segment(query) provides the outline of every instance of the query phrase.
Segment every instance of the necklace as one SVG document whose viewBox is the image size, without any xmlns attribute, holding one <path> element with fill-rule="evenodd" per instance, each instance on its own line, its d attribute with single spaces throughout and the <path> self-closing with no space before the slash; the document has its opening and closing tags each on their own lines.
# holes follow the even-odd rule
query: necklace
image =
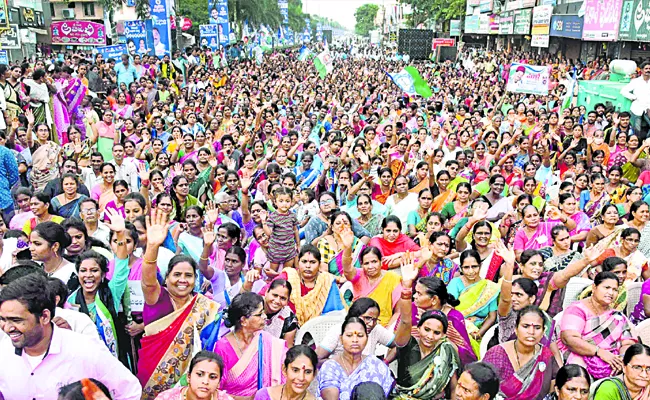
<svg viewBox="0 0 650 400">
<path fill-rule="evenodd" d="M 519 352 L 517 349 L 517 344 L 518 340 L 516 338 L 513 345 L 515 352 L 517 364 L 517 369 L 519 370 L 521 367 L 521 363 L 520 359 Z"/>
<path fill-rule="evenodd" d="M 50 272 L 46 272 L 48 276 L 49 277 L 50 277 L 56 272 L 60 269 L 63 263 L 63 259 L 61 259 L 58 265 L 55 269 Z"/>
<path fill-rule="evenodd" d="M 183 400 L 187 400 L 187 393 L 189 390 L 190 389 L 189 386 L 183 390 Z M 214 398 L 214 394 L 211 394 L 210 400 L 213 400 Z"/>
<path fill-rule="evenodd" d="M 236 334 L 233 330 L 233 336 L 235 340 L 236 344 L 237 347 L 241 355 L 242 353 L 243 355 L 244 351 L 241 346 L 241 344 L 238 339 Z M 247 345 L 246 348 L 248 347 Z"/>
<path fill-rule="evenodd" d="M 283 396 L 283 394 L 286 384 L 284 385 L 282 385 L 281 394 L 280 400 L 282 400 Z M 304 400 L 306 396 L 307 392 L 306 390 L 303 394 L 303 395 L 300 399 L 300 400 Z M 289 400 L 288 397 L 287 400 Z"/>
</svg>

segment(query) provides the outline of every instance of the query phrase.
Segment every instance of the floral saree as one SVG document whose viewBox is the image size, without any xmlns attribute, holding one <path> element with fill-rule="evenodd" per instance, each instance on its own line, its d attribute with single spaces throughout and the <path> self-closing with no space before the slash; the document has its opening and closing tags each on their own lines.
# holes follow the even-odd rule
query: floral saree
<svg viewBox="0 0 650 400">
<path fill-rule="evenodd" d="M 398 349 L 398 372 L 398 379 L 393 392 L 393 399 L 405 400 L 420 399 L 436 399 L 444 392 L 452 378 L 460 369 L 461 363 L 454 345 L 444 336 L 437 344 L 433 351 L 421 359 L 420 347 L 418 343 L 413 337 L 406 346 Z"/>
<path fill-rule="evenodd" d="M 301 326 L 311 319 L 326 313 L 345 309 L 344 300 L 334 280 L 334 276 L 330 274 L 320 273 L 316 280 L 315 285 L 312 289 L 308 289 L 301 283 L 301 279 L 297 271 L 293 268 L 287 268 L 282 271 L 286 276 L 289 283 L 296 289 L 292 291 L 290 298 L 290 306 L 293 306 L 296 315 Z"/>
<path fill-rule="evenodd" d="M 218 304 L 199 294 L 195 296 L 187 305 L 145 326 L 145 333 L 141 341 L 142 347 L 139 352 L 138 377 L 143 387 L 143 400 L 152 400 L 161 392 L 173 387 L 187 371 L 192 356 L 201 349 L 199 335 L 204 328 L 210 325 L 215 319 L 218 309 Z"/>
</svg>

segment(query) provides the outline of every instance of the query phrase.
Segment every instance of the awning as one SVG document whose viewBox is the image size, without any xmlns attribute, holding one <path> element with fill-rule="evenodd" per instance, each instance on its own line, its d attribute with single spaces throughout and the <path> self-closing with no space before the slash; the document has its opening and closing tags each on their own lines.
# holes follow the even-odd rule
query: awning
<svg viewBox="0 0 650 400">
<path fill-rule="evenodd" d="M 35 28 L 29 27 L 28 29 L 33 32 L 40 35 L 49 35 L 49 34 L 48 30 Z"/>
</svg>

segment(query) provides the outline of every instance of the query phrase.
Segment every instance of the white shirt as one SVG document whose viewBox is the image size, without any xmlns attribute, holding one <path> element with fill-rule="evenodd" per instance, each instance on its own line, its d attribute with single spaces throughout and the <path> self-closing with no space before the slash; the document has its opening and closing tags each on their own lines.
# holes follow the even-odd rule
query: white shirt
<svg viewBox="0 0 650 400">
<path fill-rule="evenodd" d="M 76 274 L 76 270 L 75 265 L 71 263 L 67 263 L 66 259 L 63 259 L 64 264 L 51 275 L 52 277 L 57 278 L 67 285 L 68 282 L 73 275 Z"/>
<path fill-rule="evenodd" d="M 121 165 L 117 165 L 116 160 L 112 160 L 109 162 L 116 167 L 116 171 L 115 180 L 125 180 L 129 186 L 130 192 L 136 192 L 139 190 L 138 179 L 138 174 L 136 166 L 132 163 L 123 161 Z"/>
<path fill-rule="evenodd" d="M 98 225 L 96 230 L 90 236 L 98 240 L 107 245 L 110 245 L 109 240 L 110 234 L 110 230 L 107 225 L 101 222 L 98 222 Z"/>
<path fill-rule="evenodd" d="M 104 345 L 99 336 L 95 323 L 91 320 L 89 316 L 81 312 L 75 310 L 56 307 L 55 312 L 55 316 L 60 317 L 66 321 L 70 327 L 72 331 L 83 335 L 98 341 L 97 343 Z"/>
<path fill-rule="evenodd" d="M 646 81 L 642 75 L 640 77 L 633 79 L 625 86 L 621 90 L 621 95 L 628 99 L 633 101 L 631 108 L 632 113 L 638 116 L 642 115 L 648 109 L 650 109 L 650 79 Z"/>
<path fill-rule="evenodd" d="M 91 192 L 93 187 L 100 183 L 103 183 L 103 178 L 100 174 L 96 176 L 92 167 L 81 167 L 81 175 L 84 183 L 88 189 L 89 192 Z"/>
</svg>

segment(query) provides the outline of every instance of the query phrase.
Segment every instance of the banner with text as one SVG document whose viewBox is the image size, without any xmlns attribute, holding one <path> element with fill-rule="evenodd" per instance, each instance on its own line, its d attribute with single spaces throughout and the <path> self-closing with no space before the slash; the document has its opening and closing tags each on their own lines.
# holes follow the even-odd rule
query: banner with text
<svg viewBox="0 0 650 400">
<path fill-rule="evenodd" d="M 215 51 L 219 49 L 219 42 L 218 25 L 214 24 L 210 25 L 199 25 L 200 33 L 200 45 L 209 47 L 211 50 Z"/>
<path fill-rule="evenodd" d="M 63 45 L 83 45 L 102 46 L 106 44 L 105 28 L 103 24 L 93 22 L 85 21 L 69 20 L 71 21 L 64 21 L 52 22 L 51 27 L 51 32 L 52 44 Z"/>
<path fill-rule="evenodd" d="M 517 93 L 524 93 L 542 95 L 547 95 L 549 91 L 550 75 L 550 67 L 546 66 L 532 66 L 527 64 L 513 63 L 510 68 L 508 82 L 506 88 L 507 91 Z"/>
<path fill-rule="evenodd" d="M 171 55 L 171 31 L 169 10 L 167 6 L 166 0 L 150 0 L 151 27 L 151 34 L 152 40 L 151 47 L 155 56 L 160 57 L 167 55 Z"/>
<path fill-rule="evenodd" d="M 650 42 L 650 4 L 649 0 L 625 0 L 622 7 L 619 31 L 619 40 L 641 41 Z"/>
<path fill-rule="evenodd" d="M 618 34 L 622 4 L 622 0 L 585 0 L 584 8 L 585 8 L 583 31 L 583 40 L 596 41 L 616 41 Z"/>
</svg>

